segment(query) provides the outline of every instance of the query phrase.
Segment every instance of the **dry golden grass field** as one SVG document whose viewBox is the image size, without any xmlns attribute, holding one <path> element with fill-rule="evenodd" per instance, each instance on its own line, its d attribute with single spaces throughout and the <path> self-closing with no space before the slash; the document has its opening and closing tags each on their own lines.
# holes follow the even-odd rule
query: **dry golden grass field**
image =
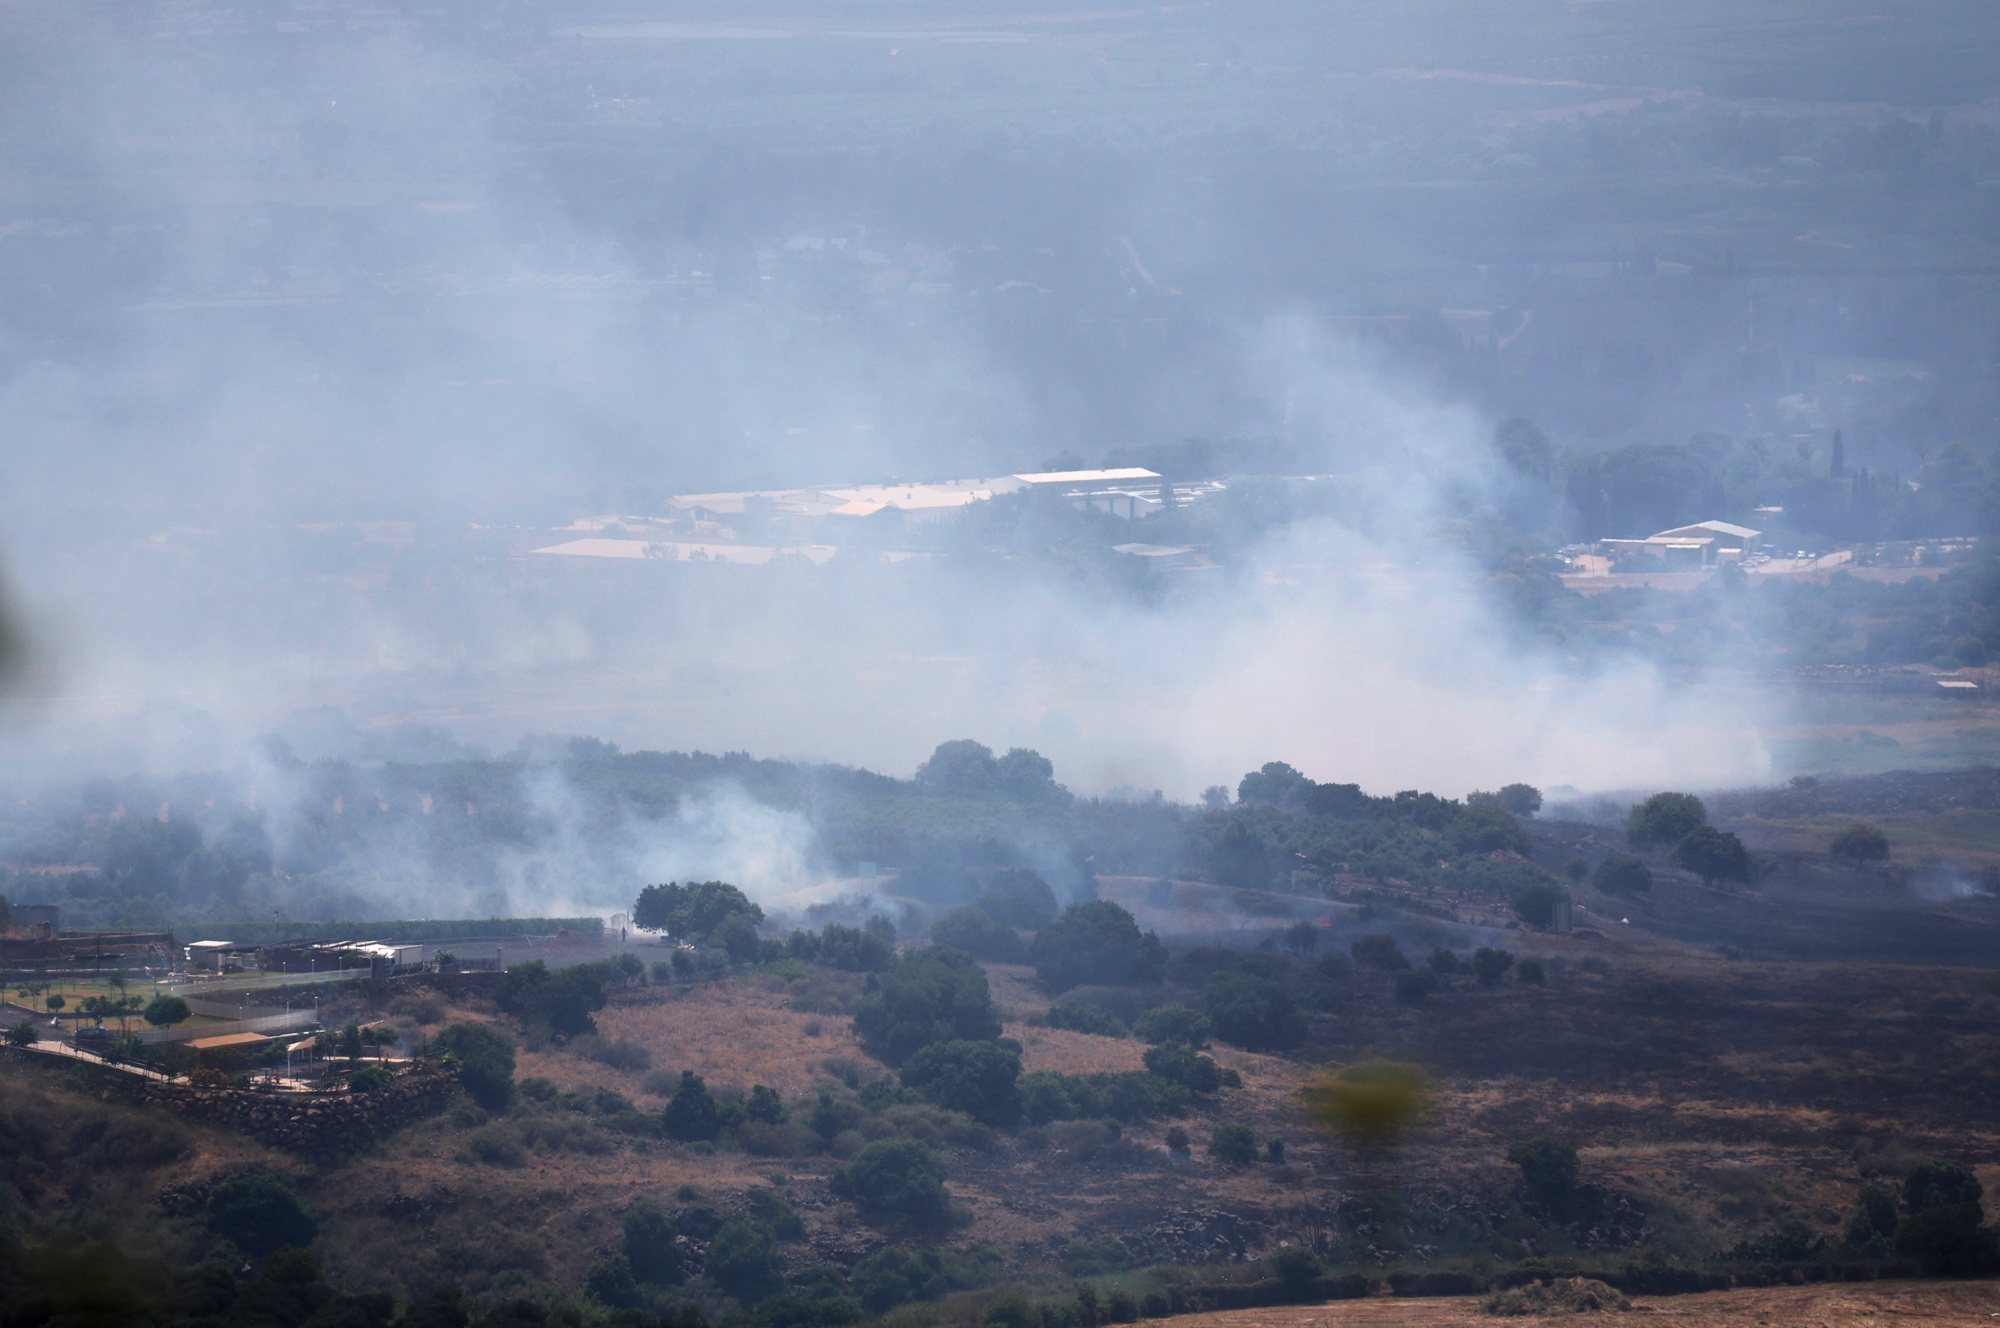
<svg viewBox="0 0 2000 1328">
<path fill-rule="evenodd" d="M 1968 1328 L 2000 1322 L 2000 1282 L 1902 1282 L 1745 1289 L 1671 1297 L 1635 1297 L 1630 1313 L 1603 1317 L 1568 1315 L 1498 1318 L 1484 1313 L 1477 1298 L 1373 1299 L 1307 1306 L 1188 1315 L 1168 1320 L 1175 1328 L 1469 1328 L 1473 1325 L 1623 1323 L 1694 1328 L 1854 1328 L 1859 1325 L 1938 1325 L 1944 1328 Z"/>
</svg>

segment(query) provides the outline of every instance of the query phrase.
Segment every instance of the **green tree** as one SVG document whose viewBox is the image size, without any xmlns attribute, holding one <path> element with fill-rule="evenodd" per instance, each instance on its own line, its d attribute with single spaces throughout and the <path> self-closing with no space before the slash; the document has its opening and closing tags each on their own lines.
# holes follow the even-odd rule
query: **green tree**
<svg viewBox="0 0 2000 1328">
<path fill-rule="evenodd" d="M 1000 1022 L 993 1010 L 986 974 L 968 954 L 950 948 L 934 946 L 904 952 L 889 971 L 871 978 L 854 1016 L 853 1030 L 870 1052 L 890 1065 L 899 1065 L 933 1042 L 990 1040 L 1000 1035 Z"/>
<path fill-rule="evenodd" d="M 1269 962 L 1251 958 L 1211 975 L 1204 988 L 1203 1007 L 1217 1038 L 1232 1045 L 1260 1051 L 1287 1050 L 1303 1046 L 1308 1032 L 1307 1019 L 1299 1009 L 1291 987 Z"/>
<path fill-rule="evenodd" d="M 1238 785 L 1237 798 L 1241 803 L 1271 806 L 1297 806 L 1309 797 L 1315 786 L 1312 780 L 1288 764 L 1281 762 L 1268 762 L 1257 771 L 1244 776 Z"/>
<path fill-rule="evenodd" d="M 1011 927 L 1032 931 L 1044 927 L 1058 915 L 1058 901 L 1051 887 L 1035 872 L 1023 869 L 1004 869 L 994 874 L 977 896 L 975 906 L 997 921 Z"/>
<path fill-rule="evenodd" d="M 678 940 L 705 944 L 718 927 L 730 917 L 745 917 L 754 927 L 764 921 L 763 911 L 737 888 L 720 880 L 682 885 L 675 883 L 649 885 L 640 892 L 632 909 L 632 925 L 642 930 L 663 932 Z"/>
<path fill-rule="evenodd" d="M 1592 876 L 1592 885 L 1602 893 L 1617 895 L 1635 895 L 1649 893 L 1652 886 L 1652 873 L 1644 862 L 1636 857 L 1620 854 L 1610 854 L 1599 861 Z"/>
<path fill-rule="evenodd" d="M 1111 901 L 1099 900 L 1072 905 L 1033 938 L 1029 955 L 1043 984 L 1056 992 L 1087 983 L 1095 985 L 1143 985 L 1160 981 L 1167 957 L 1164 945 L 1150 932 L 1141 933 L 1132 914 Z"/>
<path fill-rule="evenodd" d="M 1226 1083 L 1226 1072 L 1210 1057 L 1180 1043 L 1166 1043 L 1150 1047 L 1144 1054 L 1143 1061 L 1148 1072 L 1201 1094 L 1214 1093 Z"/>
<path fill-rule="evenodd" d="M 1890 854 L 1890 846 L 1887 838 L 1878 827 L 1857 822 L 1844 827 L 1830 838 L 1829 850 L 1834 856 L 1845 859 L 1857 868 L 1868 863 L 1886 860 Z"/>
<path fill-rule="evenodd" d="M 2000 1262 L 1994 1230 L 1982 1226 L 1983 1210 L 1977 1202 L 1937 1205 L 1912 1212 L 1899 1223 L 1893 1246 L 1899 1255 L 1916 1261 L 1930 1274 L 1958 1276 L 1992 1272 Z"/>
<path fill-rule="evenodd" d="M 766 1085 L 759 1084 L 752 1087 L 745 1104 L 746 1119 L 760 1124 L 773 1125 L 781 1124 L 786 1119 L 786 1109 L 779 1093 Z"/>
<path fill-rule="evenodd" d="M 147 1023 L 155 1027 L 164 1027 L 176 1025 L 188 1019 L 192 1012 L 187 1002 L 179 997 L 162 994 L 154 998 L 143 1010 L 143 1017 Z"/>
<path fill-rule="evenodd" d="M 774 1241 L 769 1231 L 759 1224 L 738 1221 L 725 1224 L 711 1243 L 705 1263 L 706 1272 L 722 1289 L 746 1303 L 753 1303 L 771 1294 L 783 1285 L 783 1273 L 778 1260 Z"/>
<path fill-rule="evenodd" d="M 700 1075 L 684 1069 L 677 1087 L 664 1111 L 662 1128 L 669 1137 L 685 1142 L 713 1140 L 721 1134 L 723 1121 L 721 1109 Z"/>
<path fill-rule="evenodd" d="M 1712 884 L 1719 880 L 1747 882 L 1752 878 L 1752 864 L 1746 848 L 1735 834 L 1703 825 L 1691 832 L 1675 846 L 1673 857 L 1676 863 L 1700 876 L 1705 884 Z"/>
<path fill-rule="evenodd" d="M 306 1210 L 288 1176 L 262 1168 L 222 1180 L 210 1190 L 205 1207 L 205 1220 L 209 1228 L 252 1256 L 263 1257 L 285 1247 L 309 1245 L 319 1230 L 316 1219 Z"/>
<path fill-rule="evenodd" d="M 584 1281 L 585 1292 L 600 1304 L 615 1309 L 635 1309 L 643 1304 L 643 1297 L 628 1258 L 623 1253 L 613 1253 L 594 1260 L 587 1270 Z"/>
<path fill-rule="evenodd" d="M 1410 963 L 1393 935 L 1383 932 L 1371 932 L 1356 938 L 1349 946 L 1353 962 L 1361 967 L 1393 972 L 1408 968 Z"/>
<path fill-rule="evenodd" d="M 1199 1049 L 1207 1046 L 1213 1027 L 1206 1015 L 1182 1005 L 1174 1004 L 1156 1007 L 1141 1015 L 1133 1030 L 1141 1040 L 1154 1045 L 1173 1043 Z"/>
<path fill-rule="evenodd" d="M 997 790 L 1001 777 L 999 764 L 989 746 L 968 739 L 957 739 L 939 744 L 928 759 L 915 772 L 915 781 L 939 792 L 960 796 L 982 796 Z"/>
<path fill-rule="evenodd" d="M 901 1082 L 935 1105 L 964 1113 L 990 1125 L 1009 1126 L 1018 1118 L 1017 1084 L 1021 1070 L 1019 1052 L 1013 1045 L 992 1041 L 949 1041 L 932 1043 L 913 1055 L 901 1068 Z"/>
<path fill-rule="evenodd" d="M 1979 1205 L 1983 1196 L 1983 1187 L 1973 1172 L 1959 1164 L 1927 1160 L 1917 1164 L 1906 1174 L 1902 1188 L 1903 1202 L 1913 1214 L 1934 1208 L 1966 1204 Z"/>
<path fill-rule="evenodd" d="M 878 1226 L 905 1226 L 920 1228 L 941 1223 L 948 1216 L 948 1196 L 944 1186 L 945 1166 L 936 1152 L 917 1140 L 902 1138 L 873 1142 L 859 1151 L 851 1163 L 833 1173 L 832 1187 L 837 1195 L 853 1200 L 865 1221 Z"/>
<path fill-rule="evenodd" d="M 1558 1203 L 1573 1195 L 1580 1173 L 1580 1163 L 1575 1149 L 1566 1143 L 1546 1135 L 1510 1145 L 1507 1157 L 1520 1171 L 1524 1183 L 1532 1195 L 1546 1203 Z"/>
<path fill-rule="evenodd" d="M 579 1036 L 596 1031 L 592 1015 L 608 1002 L 601 974 L 596 965 L 575 965 L 551 971 L 542 960 L 534 960 L 507 968 L 495 998 L 501 1009 L 530 1025 L 543 1027 L 560 1036 Z"/>
<path fill-rule="evenodd" d="M 931 926 L 931 938 L 933 943 L 961 950 L 977 958 L 1000 963 L 1019 963 L 1025 956 L 1027 947 L 1018 933 L 977 906 L 962 906 L 946 913 Z"/>
<path fill-rule="evenodd" d="M 684 1262 L 673 1224 L 659 1207 L 650 1201 L 640 1200 L 628 1207 L 621 1215 L 622 1251 L 632 1277 L 648 1285 L 677 1285 L 685 1276 Z"/>
<path fill-rule="evenodd" d="M 513 1042 L 485 1024 L 459 1023 L 448 1026 L 439 1032 L 433 1044 L 437 1051 L 453 1059 L 462 1085 L 475 1102 L 491 1110 L 502 1110 L 512 1098 L 515 1051 Z"/>
<path fill-rule="evenodd" d="M 1543 804 L 1543 795 L 1537 787 L 1523 783 L 1511 783 L 1500 788 L 1495 795 L 1500 805 L 1515 817 L 1528 818 L 1538 813 Z"/>
<path fill-rule="evenodd" d="M 1626 829 L 1628 840 L 1638 846 L 1663 846 L 1677 844 L 1697 829 L 1707 825 L 1706 807 L 1698 797 L 1685 793 L 1663 792 L 1650 797 L 1634 807 L 1628 815 Z"/>
<path fill-rule="evenodd" d="M 1862 1188 L 1844 1229 L 1844 1240 L 1848 1245 L 1881 1258 L 1887 1254 L 1898 1226 L 1897 1196 L 1894 1191 L 1880 1184 L 1870 1184 Z"/>
</svg>

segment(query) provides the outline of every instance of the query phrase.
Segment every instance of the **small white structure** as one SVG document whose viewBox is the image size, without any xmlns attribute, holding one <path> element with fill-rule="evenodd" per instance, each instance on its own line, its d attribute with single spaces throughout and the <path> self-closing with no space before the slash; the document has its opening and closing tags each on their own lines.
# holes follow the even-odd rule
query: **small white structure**
<svg viewBox="0 0 2000 1328">
<path fill-rule="evenodd" d="M 183 948 L 188 971 L 221 973 L 228 970 L 238 955 L 255 951 L 256 947 L 220 940 L 193 941 Z"/>
</svg>

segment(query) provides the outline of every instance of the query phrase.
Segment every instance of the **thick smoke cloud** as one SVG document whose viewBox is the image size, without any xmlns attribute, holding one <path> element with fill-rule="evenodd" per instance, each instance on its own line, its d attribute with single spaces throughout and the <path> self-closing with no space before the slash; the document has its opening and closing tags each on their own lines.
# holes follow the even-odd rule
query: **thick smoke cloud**
<svg viewBox="0 0 2000 1328">
<path fill-rule="evenodd" d="M 33 33 L 42 76 L 16 95 L 72 195 L 18 222 L 8 265 L 44 297 L 12 320 L 0 399 L 15 435 L 0 461 L 9 548 L 49 684 L 11 716 L 15 770 L 229 766 L 248 742 L 298 708 L 329 703 L 370 724 L 424 722 L 500 747 L 531 731 L 588 732 L 636 746 L 749 750 L 907 770 L 948 736 L 1039 747 L 1080 792 L 1132 786 L 1186 796 L 1275 758 L 1324 778 L 1455 793 L 1518 778 L 1588 787 L 1737 781 L 1766 773 L 1754 735 L 1765 701 L 1689 691 L 1635 658 L 1577 664 L 1524 642 L 1477 568 L 1440 534 L 1450 495 L 1498 483 L 1488 418 L 1390 358 L 1358 352 L 1276 297 L 1237 311 L 1224 332 L 1167 360 L 1154 384 L 1194 430 L 1279 436 L 1314 447 L 1352 495 L 1339 516 L 1288 525 L 1239 550 L 1228 571 L 1146 602 L 1109 594 L 1031 564 L 882 566 L 860 555 L 822 567 L 523 579 L 512 524 L 541 526 L 710 486 L 1020 470 L 1090 436 L 1097 407 L 1022 371 L 1023 357 L 996 348 L 998 281 L 974 303 L 929 290 L 923 268 L 939 252 L 917 220 L 901 235 L 770 204 L 765 242 L 849 245 L 886 273 L 862 301 L 762 281 L 755 245 L 727 245 L 728 221 L 670 227 L 642 246 L 643 219 L 600 217 L 502 122 L 522 101 L 481 57 L 415 30 L 288 43 L 254 23 L 194 44 L 157 29 L 86 29 L 45 13 Z M 783 881 L 809 874 L 806 836 L 719 794 L 629 853 L 663 879 L 710 862 Z M 302 524 L 410 521 L 417 551 L 351 565 Z M 1134 177 L 1100 223 L 1221 208 Z M 552 851 L 494 886 L 500 897 L 587 898 Z M 1204 248 L 1190 224 L 1169 248 L 1184 267 Z M 107 233 L 126 236 L 118 265 L 101 263 Z M 549 122 L 598 105 L 579 91 Z"/>
</svg>

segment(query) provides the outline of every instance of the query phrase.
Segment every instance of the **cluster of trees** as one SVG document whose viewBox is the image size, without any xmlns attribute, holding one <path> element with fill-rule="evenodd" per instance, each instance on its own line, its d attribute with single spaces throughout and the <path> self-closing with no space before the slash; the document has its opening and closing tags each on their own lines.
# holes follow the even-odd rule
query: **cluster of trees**
<svg viewBox="0 0 2000 1328">
<path fill-rule="evenodd" d="M 1627 839 L 1633 846 L 1665 849 L 1676 864 L 1700 876 L 1706 885 L 1721 881 L 1751 882 L 1755 873 L 1751 857 L 1738 836 L 1709 825 L 1706 806 L 1695 794 L 1665 792 L 1650 796 L 1630 810 L 1626 824 Z"/>
<path fill-rule="evenodd" d="M 966 738 L 941 743 L 915 773 L 917 784 L 949 796 L 980 798 L 998 796 L 1012 801 L 1029 803 L 1066 801 L 1071 795 L 1055 781 L 1053 764 L 1033 749 L 1015 747 L 998 757 L 986 746 Z"/>
<path fill-rule="evenodd" d="M 1738 1243 L 1724 1257 L 1740 1262 L 1801 1264 L 1822 1261 L 1907 1260 L 1929 1276 L 1986 1276 L 2000 1270 L 2000 1225 L 1986 1225 L 1982 1206 L 1983 1186 L 1970 1169 L 1955 1163 L 1924 1161 L 1913 1166 L 1895 1187 L 1874 1182 L 1863 1187 L 1837 1239 L 1819 1237 L 1795 1222 Z"/>
</svg>

